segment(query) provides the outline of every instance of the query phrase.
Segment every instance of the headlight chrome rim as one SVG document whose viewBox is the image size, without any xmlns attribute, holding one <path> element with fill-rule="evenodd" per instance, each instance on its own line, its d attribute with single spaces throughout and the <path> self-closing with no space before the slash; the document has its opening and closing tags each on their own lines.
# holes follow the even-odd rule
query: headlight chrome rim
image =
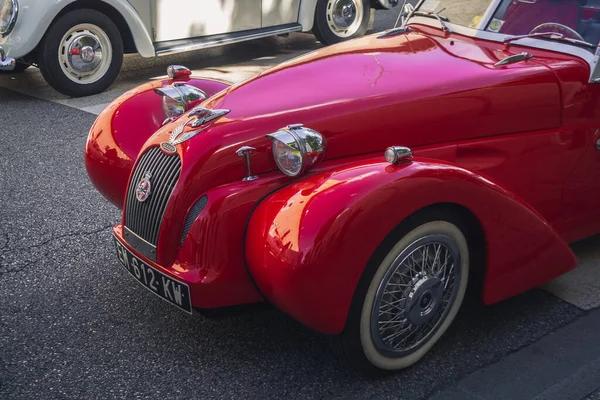
<svg viewBox="0 0 600 400">
<path fill-rule="evenodd" d="M 1 25 L 0 28 L 0 37 L 5 37 L 9 35 L 13 30 L 16 24 L 17 18 L 18 18 L 19 8 L 19 4 L 18 0 L 6 0 L 12 4 L 12 12 L 7 26 L 3 31 Z"/>
<path fill-rule="evenodd" d="M 163 112 L 166 118 L 163 124 L 169 122 L 178 118 L 193 106 L 197 105 L 198 103 L 207 99 L 208 95 L 202 90 L 193 86 L 180 82 L 176 82 L 171 85 L 155 89 L 154 92 L 163 97 Z M 164 97 L 168 97 L 177 103 L 182 107 L 182 112 L 177 114 L 169 113 L 165 108 L 165 104 Z"/>
<path fill-rule="evenodd" d="M 272 141 L 272 148 L 273 156 L 277 165 L 281 172 L 288 176 L 293 177 L 301 176 L 322 160 L 327 147 L 326 139 L 318 132 L 312 129 L 306 127 L 302 124 L 293 124 L 281 129 L 274 133 L 265 136 Z M 276 147 L 279 142 L 293 150 L 300 152 L 300 168 L 292 171 L 286 168 L 281 164 L 278 156 Z"/>
</svg>

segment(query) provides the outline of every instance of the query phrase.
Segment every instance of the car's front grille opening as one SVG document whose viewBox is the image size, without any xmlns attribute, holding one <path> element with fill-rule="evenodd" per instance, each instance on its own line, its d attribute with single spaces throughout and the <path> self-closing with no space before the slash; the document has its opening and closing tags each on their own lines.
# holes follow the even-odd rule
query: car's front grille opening
<svg viewBox="0 0 600 400">
<path fill-rule="evenodd" d="M 128 192 L 126 204 L 125 226 L 136 235 L 153 246 L 157 245 L 160 228 L 165 210 L 170 197 L 181 172 L 181 159 L 176 155 L 169 155 L 164 153 L 157 147 L 153 147 L 142 155 L 133 173 Z M 147 198 L 141 202 L 136 195 L 136 191 L 144 177 L 148 177 L 149 187 Z"/>
</svg>

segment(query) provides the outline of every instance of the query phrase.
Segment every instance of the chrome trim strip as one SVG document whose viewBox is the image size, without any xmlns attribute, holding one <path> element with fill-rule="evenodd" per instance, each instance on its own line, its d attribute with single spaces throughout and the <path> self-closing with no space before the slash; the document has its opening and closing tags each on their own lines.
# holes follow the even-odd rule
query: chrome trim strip
<svg viewBox="0 0 600 400">
<path fill-rule="evenodd" d="M 586 50 L 570 44 L 557 42 L 552 42 L 541 39 L 529 38 L 520 39 L 517 43 L 512 43 L 510 47 L 522 46 L 536 48 L 574 55 L 583 59 L 591 65 L 595 64 L 596 57 L 590 52 Z M 453 33 L 476 38 L 501 43 L 506 39 L 507 35 L 499 33 L 484 31 L 453 24 L 447 23 L 452 29 Z M 441 31 L 437 20 L 431 18 L 414 16 L 407 25 L 424 25 L 432 27 Z"/>
<path fill-rule="evenodd" d="M 493 0 L 495 1 L 491 2 L 486 11 L 482 17 L 477 28 L 478 30 L 485 31 L 485 27 L 490 23 L 494 15 L 498 9 L 501 4 L 503 0 Z"/>
<path fill-rule="evenodd" d="M 252 40 L 287 33 L 302 31 L 302 26 L 298 24 L 298 25 L 290 27 L 269 30 L 242 36 L 235 36 L 222 38 L 213 40 L 203 41 L 193 44 L 187 44 L 179 46 L 175 46 L 171 48 L 157 51 L 157 56 L 163 56 L 213 47 L 223 45 Z"/>
<path fill-rule="evenodd" d="M 522 46 L 536 48 L 570 54 L 583 59 L 589 64 L 591 71 L 589 79 L 589 83 L 600 83 L 600 65 L 598 62 L 600 59 L 600 48 L 596 50 L 596 55 L 584 49 L 566 43 L 550 42 L 541 39 L 527 38 L 519 40 L 519 44 L 514 44 L 511 46 L 516 46 L 520 44 Z M 505 34 L 484 31 L 500 6 L 503 0 L 495 0 L 491 2 L 478 25 L 475 29 L 466 27 L 448 22 L 447 23 L 454 33 L 476 38 L 498 42 L 503 42 L 506 37 Z M 439 30 L 439 28 L 435 19 L 410 15 L 406 21 L 404 26 L 415 24 L 430 26 Z M 420 7 L 425 0 L 420 0 L 418 4 L 414 7 L 418 11 Z"/>
</svg>

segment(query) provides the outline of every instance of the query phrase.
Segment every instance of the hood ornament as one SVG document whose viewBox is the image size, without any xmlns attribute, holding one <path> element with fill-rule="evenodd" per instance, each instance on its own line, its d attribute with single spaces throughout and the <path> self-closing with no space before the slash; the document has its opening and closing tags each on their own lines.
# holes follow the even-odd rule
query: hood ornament
<svg viewBox="0 0 600 400">
<path fill-rule="evenodd" d="M 177 145 L 189 140 L 198 134 L 207 129 L 212 125 L 210 123 L 229 113 L 231 110 L 221 109 L 213 110 L 201 107 L 195 107 L 188 115 L 188 120 L 176 127 L 171 133 L 169 137 L 169 141 L 161 143 L 160 147 L 162 151 L 168 154 L 175 154 Z M 184 133 L 185 128 L 191 123 L 191 128 L 199 128 Z"/>
</svg>

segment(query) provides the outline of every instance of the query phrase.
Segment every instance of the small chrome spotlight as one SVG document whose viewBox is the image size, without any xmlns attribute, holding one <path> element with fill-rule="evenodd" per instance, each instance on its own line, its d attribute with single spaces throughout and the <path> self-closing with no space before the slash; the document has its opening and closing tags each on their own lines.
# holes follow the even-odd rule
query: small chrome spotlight
<svg viewBox="0 0 600 400">
<path fill-rule="evenodd" d="M 387 148 L 384 154 L 386 161 L 392 164 L 397 164 L 412 161 L 413 154 L 410 148 L 398 146 L 394 146 Z"/>
</svg>

